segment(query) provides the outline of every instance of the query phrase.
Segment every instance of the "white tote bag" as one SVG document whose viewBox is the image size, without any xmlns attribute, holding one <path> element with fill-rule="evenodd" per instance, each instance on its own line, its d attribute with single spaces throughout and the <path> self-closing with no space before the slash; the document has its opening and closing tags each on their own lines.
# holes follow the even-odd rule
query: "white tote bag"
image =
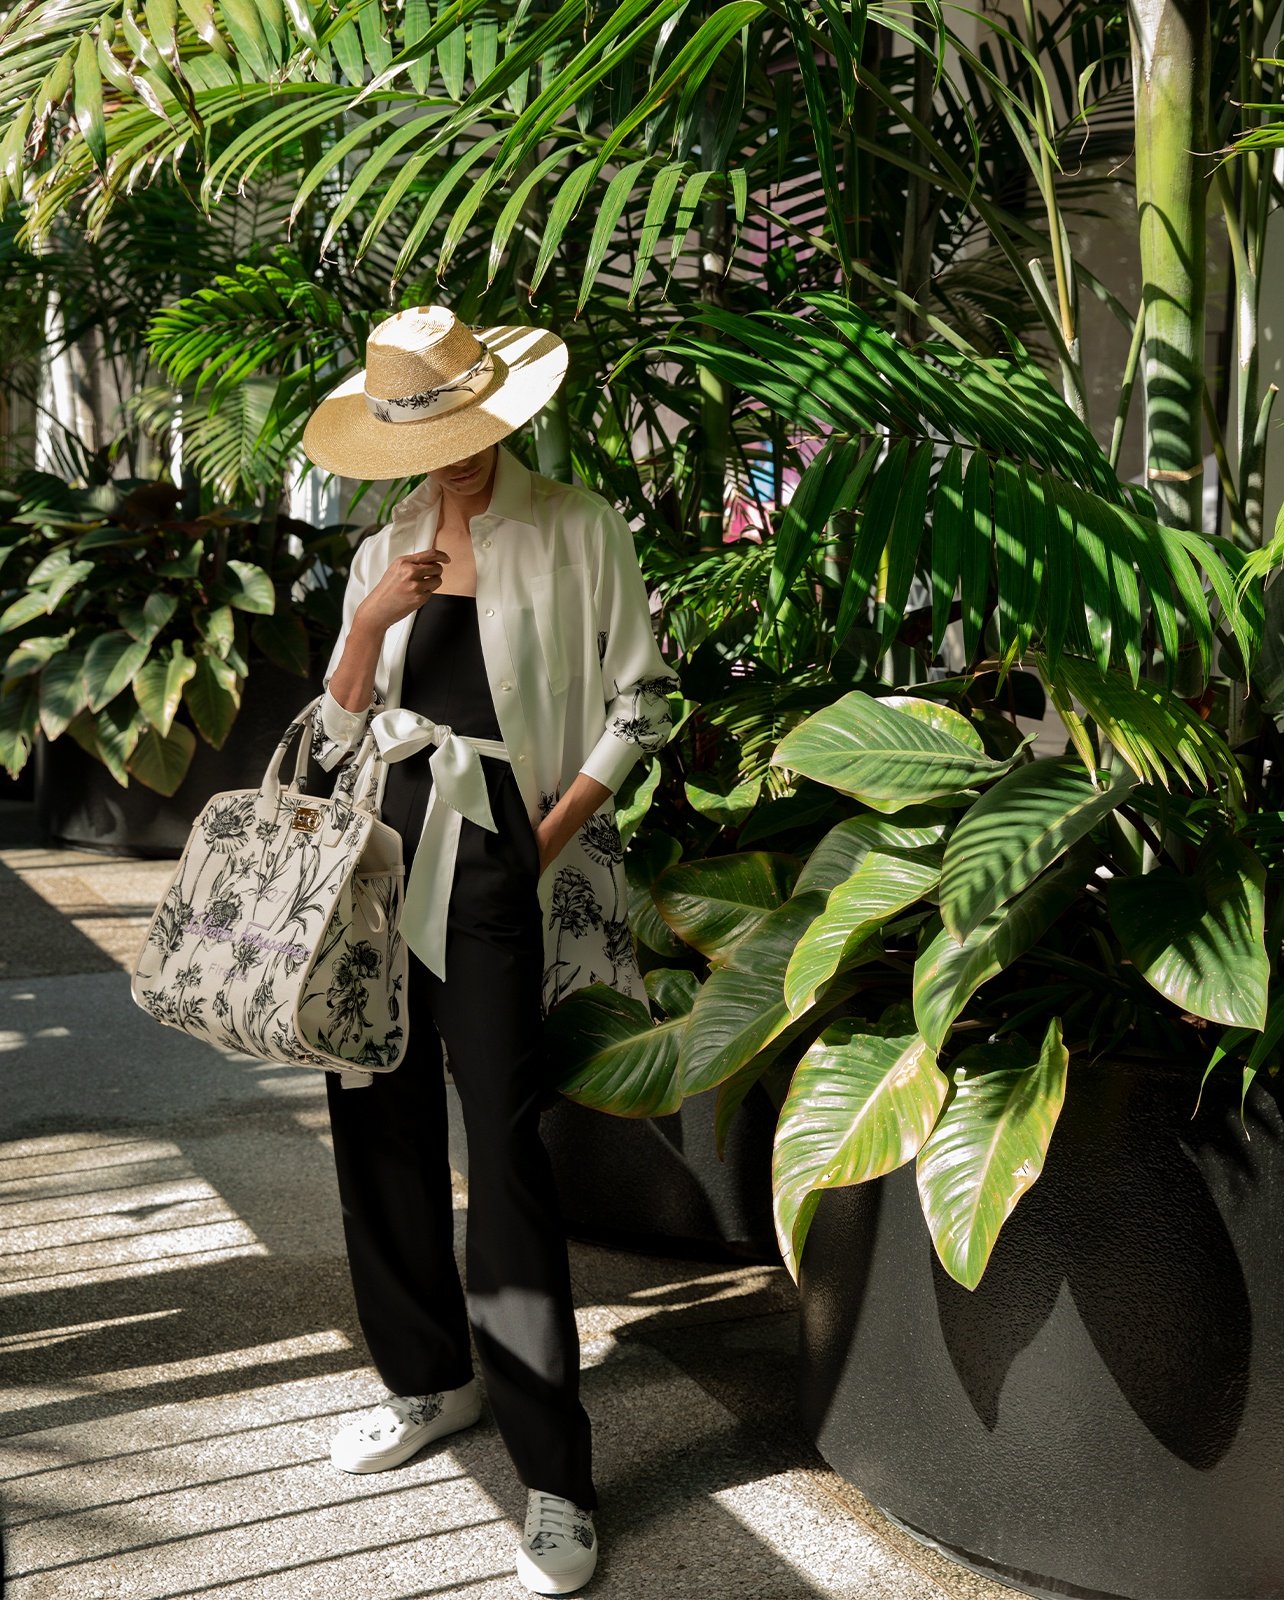
<svg viewBox="0 0 1284 1600">
<path fill-rule="evenodd" d="M 407 1050 L 406 950 L 398 929 L 404 882 L 403 837 L 377 816 L 385 761 L 368 733 L 355 758 L 342 767 L 331 798 L 311 798 L 304 789 L 316 698 L 294 718 L 275 750 L 260 788 L 225 792 L 211 796 L 194 823 L 169 887 L 156 909 L 135 964 L 130 993 L 156 1020 L 199 1038 L 269 1061 L 345 1071 L 380 1072 L 395 1069 Z M 299 741 L 294 780 L 283 790 L 278 779 L 282 760 L 296 733 Z"/>
</svg>

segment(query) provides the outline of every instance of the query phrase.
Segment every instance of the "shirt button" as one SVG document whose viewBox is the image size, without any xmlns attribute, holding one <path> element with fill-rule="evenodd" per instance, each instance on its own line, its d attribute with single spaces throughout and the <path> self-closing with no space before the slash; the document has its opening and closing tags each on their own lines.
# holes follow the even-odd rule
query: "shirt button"
<svg viewBox="0 0 1284 1600">
<path fill-rule="evenodd" d="M 486 617 L 493 617 L 494 613 L 493 608 L 486 608 L 485 613 Z"/>
<path fill-rule="evenodd" d="M 503 691 L 507 691 L 511 690 L 512 686 L 510 682 L 506 680 L 500 682 L 500 689 Z"/>
<path fill-rule="evenodd" d="M 517 758 L 519 762 L 523 763 L 527 760 L 525 754 L 519 754 Z"/>
<path fill-rule="evenodd" d="M 492 541 L 490 538 L 486 538 L 486 539 L 482 541 L 483 548 L 489 549 L 492 545 Z"/>
</svg>

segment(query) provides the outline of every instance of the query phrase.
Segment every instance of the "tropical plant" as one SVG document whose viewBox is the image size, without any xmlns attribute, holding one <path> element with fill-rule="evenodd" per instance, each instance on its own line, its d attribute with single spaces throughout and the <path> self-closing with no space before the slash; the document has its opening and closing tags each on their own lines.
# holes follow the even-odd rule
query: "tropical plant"
<svg viewBox="0 0 1284 1600">
<path fill-rule="evenodd" d="M 0 761 L 12 777 L 23 769 L 38 728 L 50 740 L 69 734 L 125 787 L 131 776 L 160 794 L 173 795 L 188 771 L 199 735 L 216 748 L 222 746 L 239 708 L 253 652 L 293 673 L 306 676 L 316 648 L 327 650 L 336 633 L 350 547 L 345 529 L 318 530 L 283 517 L 265 540 L 262 527 L 233 511 L 183 518 L 178 488 L 157 482 L 124 480 L 77 491 L 50 474 L 28 473 L 0 495 Z"/>
<path fill-rule="evenodd" d="M 1075 1052 L 1211 1066 L 1228 1057 L 1242 1062 L 1244 1084 L 1277 1055 L 1284 1029 L 1284 1001 L 1270 987 L 1284 932 L 1284 882 L 1266 832 L 1248 814 L 1242 772 L 1224 738 L 1179 700 L 1085 661 L 1074 664 L 1075 704 L 1059 704 L 1072 754 L 1038 760 L 998 715 L 983 675 L 921 686 L 914 696 L 854 691 L 801 723 L 779 744 L 772 761 L 838 800 L 808 858 L 750 850 L 675 862 L 676 842 L 653 832 L 645 853 L 655 870 L 633 922 L 654 963 L 647 988 L 664 1021 L 604 986 L 583 990 L 551 1014 L 553 1042 L 569 1063 L 564 1093 L 620 1115 L 672 1112 L 688 1094 L 717 1089 L 719 1135 L 751 1086 L 765 1076 L 782 1104 L 773 1170 L 777 1228 L 784 1261 L 795 1272 L 820 1190 L 873 1179 L 916 1157 L 924 1213 L 943 1266 L 969 1288 L 978 1283 L 1004 1220 L 1037 1177 L 1066 1089 L 1067 1062 Z M 1253 797 L 1278 809 L 1277 783 Z M 1030 657 L 1051 682 L 1046 657 Z"/>
</svg>

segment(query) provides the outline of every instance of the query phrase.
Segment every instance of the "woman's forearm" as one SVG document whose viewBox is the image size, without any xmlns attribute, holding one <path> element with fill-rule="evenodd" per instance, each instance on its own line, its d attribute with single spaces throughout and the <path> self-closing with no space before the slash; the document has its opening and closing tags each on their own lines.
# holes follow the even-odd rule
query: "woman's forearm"
<svg viewBox="0 0 1284 1600">
<path fill-rule="evenodd" d="M 327 686 L 331 695 L 346 710 L 362 712 L 370 705 L 383 637 L 382 631 L 364 620 L 359 608 L 346 638 L 342 657 Z"/>
<path fill-rule="evenodd" d="M 581 771 L 576 777 L 556 805 L 541 822 L 537 830 L 541 869 L 556 857 L 588 818 L 598 810 L 614 791 Z"/>
</svg>

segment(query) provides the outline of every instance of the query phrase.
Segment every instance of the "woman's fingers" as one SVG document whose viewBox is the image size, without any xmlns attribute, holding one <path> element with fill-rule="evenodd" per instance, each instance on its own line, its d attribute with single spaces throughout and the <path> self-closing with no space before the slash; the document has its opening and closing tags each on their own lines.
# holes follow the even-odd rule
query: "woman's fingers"
<svg viewBox="0 0 1284 1600">
<path fill-rule="evenodd" d="M 425 551 L 411 553 L 399 558 L 406 564 L 413 590 L 420 595 L 433 592 L 440 587 L 442 580 L 442 566 L 451 559 L 444 551 L 430 549 Z"/>
<path fill-rule="evenodd" d="M 435 548 L 431 548 L 424 551 L 409 553 L 400 559 L 417 567 L 424 566 L 440 568 L 443 563 L 449 563 L 450 558 L 446 552 Z"/>
</svg>

